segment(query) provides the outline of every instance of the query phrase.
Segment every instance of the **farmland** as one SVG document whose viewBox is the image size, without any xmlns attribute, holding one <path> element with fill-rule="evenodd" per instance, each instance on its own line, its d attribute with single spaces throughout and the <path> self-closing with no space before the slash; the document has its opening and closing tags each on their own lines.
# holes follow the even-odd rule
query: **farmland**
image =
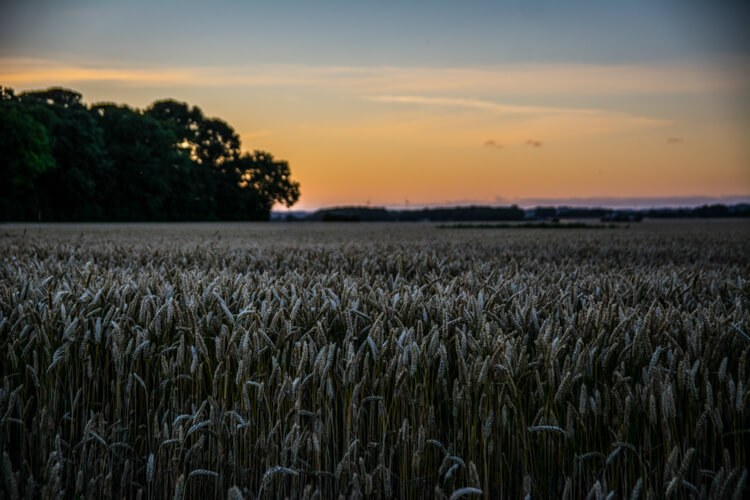
<svg viewBox="0 0 750 500">
<path fill-rule="evenodd" d="M 4 498 L 41 497 L 239 498 L 330 497 L 471 498 L 489 497 L 580 498 L 740 497 L 747 493 L 750 452 L 750 224 L 718 221 L 646 222 L 619 229 L 440 229 L 428 224 L 238 224 L 6 225 L 0 227 L 0 442 Z"/>
</svg>

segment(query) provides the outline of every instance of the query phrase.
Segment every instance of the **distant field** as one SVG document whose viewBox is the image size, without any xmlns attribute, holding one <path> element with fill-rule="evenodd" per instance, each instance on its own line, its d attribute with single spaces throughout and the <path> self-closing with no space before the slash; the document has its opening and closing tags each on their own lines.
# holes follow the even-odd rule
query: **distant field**
<svg viewBox="0 0 750 500">
<path fill-rule="evenodd" d="M 648 220 L 621 230 L 507 228 L 442 230 L 431 224 L 124 224 L 0 225 L 0 449 L 3 455 L 1 497 L 174 498 L 394 497 L 407 498 L 580 498 L 747 497 L 750 448 L 750 223 L 720 220 L 656 222 Z"/>
</svg>

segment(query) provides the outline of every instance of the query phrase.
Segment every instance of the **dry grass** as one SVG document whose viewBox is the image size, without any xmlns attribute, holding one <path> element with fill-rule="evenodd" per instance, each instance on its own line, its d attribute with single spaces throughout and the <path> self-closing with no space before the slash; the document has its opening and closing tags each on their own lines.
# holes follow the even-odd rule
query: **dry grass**
<svg viewBox="0 0 750 500">
<path fill-rule="evenodd" d="M 749 455 L 750 237 L 747 223 L 683 223 L 648 223 L 620 231 L 449 231 L 423 225 L 224 225 L 0 226 L 0 439 L 3 497 L 18 497 L 263 498 L 352 496 L 417 498 L 534 497 L 741 497 L 746 493 Z"/>
</svg>

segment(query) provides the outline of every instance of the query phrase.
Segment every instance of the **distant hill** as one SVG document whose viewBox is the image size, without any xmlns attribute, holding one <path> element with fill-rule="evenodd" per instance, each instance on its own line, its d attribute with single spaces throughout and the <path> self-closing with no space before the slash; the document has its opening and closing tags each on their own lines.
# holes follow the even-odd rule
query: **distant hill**
<svg viewBox="0 0 750 500">
<path fill-rule="evenodd" d="M 525 213 L 522 209 L 515 207 L 466 206 L 462 207 L 429 208 L 405 210 L 389 210 L 384 208 L 354 207 L 338 207 L 319 210 L 310 215 L 307 220 L 320 221 L 345 221 L 349 222 L 362 221 L 383 221 L 402 222 L 431 221 L 437 222 L 458 221 L 516 221 L 525 219 Z"/>
<path fill-rule="evenodd" d="M 599 207 L 584 208 L 562 206 L 558 207 L 542 206 L 524 210 L 515 205 L 508 207 L 478 206 L 463 206 L 409 209 L 388 209 L 384 207 L 346 206 L 321 209 L 313 212 L 273 212 L 271 219 L 277 221 L 361 222 L 418 222 L 509 221 L 536 220 L 544 221 L 568 219 L 597 219 L 616 222 L 637 222 L 645 218 L 725 218 L 750 217 L 750 204 L 744 203 L 732 205 L 715 204 L 696 207 L 675 208 L 615 209 Z"/>
</svg>

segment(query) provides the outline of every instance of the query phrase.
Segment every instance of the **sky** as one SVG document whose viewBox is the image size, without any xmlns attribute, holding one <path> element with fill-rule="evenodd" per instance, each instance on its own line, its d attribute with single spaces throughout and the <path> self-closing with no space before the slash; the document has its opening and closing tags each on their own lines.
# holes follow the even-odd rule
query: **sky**
<svg viewBox="0 0 750 500">
<path fill-rule="evenodd" d="M 3 2 L 0 24 L 0 84 L 21 91 L 60 85 L 83 93 L 85 103 L 118 102 L 142 109 L 157 99 L 172 98 L 200 107 L 207 116 L 222 118 L 236 128 L 245 151 L 263 150 L 289 162 L 293 177 L 302 184 L 297 210 L 339 205 L 408 206 L 479 203 L 532 205 L 536 203 L 661 205 L 750 200 L 750 40 L 745 28 L 750 24 L 750 2 L 686 0 L 570 1 L 359 2 L 253 1 L 28 1 Z"/>
</svg>

